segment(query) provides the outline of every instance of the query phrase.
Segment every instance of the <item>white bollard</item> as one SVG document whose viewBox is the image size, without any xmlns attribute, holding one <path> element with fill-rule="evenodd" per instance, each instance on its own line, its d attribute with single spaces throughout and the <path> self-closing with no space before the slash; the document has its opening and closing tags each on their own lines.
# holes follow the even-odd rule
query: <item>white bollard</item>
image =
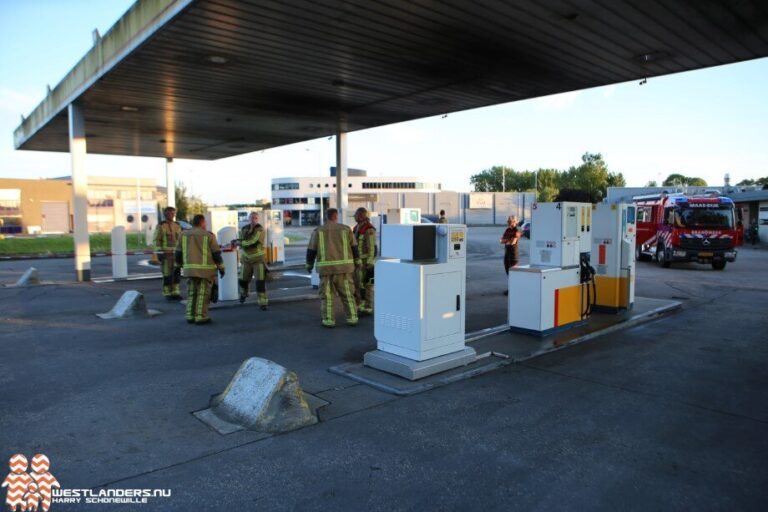
<svg viewBox="0 0 768 512">
<path fill-rule="evenodd" d="M 315 266 L 312 270 L 310 277 L 310 281 L 311 285 L 314 289 L 319 289 L 320 281 L 320 277 Z"/>
<path fill-rule="evenodd" d="M 222 257 L 226 272 L 224 278 L 219 277 L 218 283 L 219 297 L 219 301 L 237 300 L 239 295 L 238 290 L 238 278 L 237 253 L 236 249 L 229 251 L 229 246 L 231 241 L 237 238 L 238 234 L 236 228 L 231 226 L 227 226 L 220 229 L 217 234 L 217 238 L 219 243 L 222 248 Z"/>
<path fill-rule="evenodd" d="M 111 234 L 112 274 L 114 279 L 126 279 L 128 276 L 127 261 L 127 251 L 126 232 L 124 226 L 117 226 L 112 229 Z"/>
</svg>

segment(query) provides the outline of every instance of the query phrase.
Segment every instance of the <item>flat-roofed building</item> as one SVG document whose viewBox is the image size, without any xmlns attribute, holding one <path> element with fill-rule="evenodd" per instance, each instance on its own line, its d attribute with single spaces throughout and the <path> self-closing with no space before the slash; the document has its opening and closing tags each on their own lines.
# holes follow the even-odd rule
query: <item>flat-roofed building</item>
<svg viewBox="0 0 768 512">
<path fill-rule="evenodd" d="M 0 231 L 4 234 L 46 234 L 69 233 L 73 230 L 72 211 L 72 184 L 70 176 L 51 179 L 0 179 Z M 158 186 L 154 178 L 130 178 L 89 176 L 87 197 L 88 203 L 88 231 L 92 233 L 109 232 L 116 226 L 125 226 L 127 231 L 137 231 L 155 227 L 158 222 L 158 206 L 166 204 L 166 189 Z"/>
</svg>

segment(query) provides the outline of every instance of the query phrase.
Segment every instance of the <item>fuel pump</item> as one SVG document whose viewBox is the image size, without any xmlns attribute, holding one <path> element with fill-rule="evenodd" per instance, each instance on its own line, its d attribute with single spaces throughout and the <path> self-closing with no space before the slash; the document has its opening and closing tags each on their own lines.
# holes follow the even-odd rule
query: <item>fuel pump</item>
<svg viewBox="0 0 768 512">
<path fill-rule="evenodd" d="M 473 362 L 476 356 L 474 349 L 465 346 L 466 226 L 445 224 L 387 224 L 382 225 L 381 258 L 375 264 L 376 275 L 374 332 L 378 350 L 366 353 L 364 357 L 365 365 L 413 380 Z"/>
<path fill-rule="evenodd" d="M 627 204 L 598 204 L 593 212 L 594 224 L 592 245 L 597 267 L 595 279 L 596 287 L 596 309 L 615 312 L 632 308 L 634 301 L 635 273 L 636 206 Z"/>
<path fill-rule="evenodd" d="M 510 268 L 508 282 L 508 323 L 510 330 L 542 336 L 583 323 L 589 316 L 594 298 L 594 271 L 590 262 L 592 230 L 592 205 L 588 203 L 560 202 L 535 204 L 532 211 L 530 251 L 530 265 L 519 266 Z"/>
</svg>

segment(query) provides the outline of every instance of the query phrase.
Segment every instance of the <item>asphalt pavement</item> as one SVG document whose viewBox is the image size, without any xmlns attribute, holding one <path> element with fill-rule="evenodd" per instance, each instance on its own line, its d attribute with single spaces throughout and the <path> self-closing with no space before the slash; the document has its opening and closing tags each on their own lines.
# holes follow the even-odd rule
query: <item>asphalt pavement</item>
<svg viewBox="0 0 768 512">
<path fill-rule="evenodd" d="M 327 372 L 330 366 L 359 359 L 376 345 L 370 316 L 356 328 L 320 329 L 318 301 L 275 304 L 265 313 L 250 305 L 213 311 L 214 324 L 203 327 L 185 324 L 180 305 L 163 302 L 157 280 L 99 284 L 62 284 L 25 288 L 0 288 L 0 444 L 5 455 L 44 453 L 51 459 L 51 471 L 65 488 L 171 488 L 171 498 L 155 498 L 145 505 L 91 506 L 100 510 L 328 510 L 764 510 L 768 477 L 768 316 L 768 251 L 744 248 L 724 272 L 693 264 L 664 269 L 647 262 L 638 264 L 637 295 L 683 301 L 683 309 L 675 315 L 480 376 L 403 399 Z M 319 411 L 318 425 L 280 435 L 244 431 L 221 437 L 191 415 L 224 388 L 244 358 L 265 357 L 296 371 L 304 390 L 330 403 Z M 500 325 L 506 319 L 505 283 L 497 228 L 472 228 L 469 235 L 467 330 Z M 94 313 L 107 311 L 127 288 L 144 292 L 149 306 L 164 312 L 152 319 L 102 321 Z M 0 273 L 7 282 L 14 277 L 18 262 L 2 262 Z M 53 510 L 89 510 L 86 505 L 55 504 Z M 302 248 L 294 247 L 292 257 L 300 261 Z"/>
</svg>

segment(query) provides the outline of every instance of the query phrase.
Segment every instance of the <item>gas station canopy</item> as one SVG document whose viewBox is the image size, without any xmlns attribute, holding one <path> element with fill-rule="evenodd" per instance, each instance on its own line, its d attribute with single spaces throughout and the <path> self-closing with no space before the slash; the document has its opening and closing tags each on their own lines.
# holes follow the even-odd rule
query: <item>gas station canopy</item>
<svg viewBox="0 0 768 512">
<path fill-rule="evenodd" d="M 673 2 L 638 0 L 511 1 L 421 0 L 326 0 L 322 1 L 140 0 L 102 37 L 94 36 L 94 46 L 15 131 L 15 147 L 26 150 L 69 151 L 68 105 L 77 101 L 83 112 L 89 153 L 196 159 L 216 159 L 335 134 L 456 111 L 768 56 L 768 7 L 761 1 L 678 0 Z"/>
</svg>

